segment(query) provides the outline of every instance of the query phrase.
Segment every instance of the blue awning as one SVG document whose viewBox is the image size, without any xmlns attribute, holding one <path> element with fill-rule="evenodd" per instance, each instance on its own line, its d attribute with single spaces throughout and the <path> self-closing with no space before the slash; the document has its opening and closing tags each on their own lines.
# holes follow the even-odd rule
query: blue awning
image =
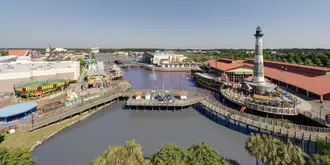
<svg viewBox="0 0 330 165">
<path fill-rule="evenodd" d="M 8 106 L 4 107 L 5 108 L 0 109 L 0 118 L 5 118 L 21 114 L 29 111 L 35 108 L 37 108 L 37 103 L 35 102 L 24 102 L 26 103 L 21 103 Z"/>
</svg>

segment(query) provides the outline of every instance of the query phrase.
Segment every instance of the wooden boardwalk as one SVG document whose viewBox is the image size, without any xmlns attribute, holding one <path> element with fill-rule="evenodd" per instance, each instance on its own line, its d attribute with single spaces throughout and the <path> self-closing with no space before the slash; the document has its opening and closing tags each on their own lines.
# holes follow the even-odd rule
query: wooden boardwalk
<svg viewBox="0 0 330 165">
<path fill-rule="evenodd" d="M 248 128 L 256 128 L 256 130 L 270 133 L 292 138 L 311 141 L 315 141 L 318 139 L 330 139 L 330 128 L 307 126 L 293 124 L 249 114 L 232 109 L 218 102 L 212 95 L 190 92 L 185 101 L 166 104 L 161 104 L 148 100 L 144 100 L 144 101 L 132 99 L 127 101 L 127 105 L 138 106 L 195 106 L 200 105 L 204 107 L 205 110 L 220 118 L 225 118 L 229 123 L 240 124 L 244 125 Z M 100 97 L 83 103 L 79 105 L 70 107 L 70 109 L 63 111 L 38 121 L 28 124 L 20 125 L 19 129 L 30 131 L 40 128 L 64 119 L 86 111 L 93 110 L 99 106 L 103 106 L 118 99 L 120 97 L 130 97 L 134 95 L 136 91 L 148 92 L 152 90 L 130 90 L 131 86 L 126 84 L 121 86 L 118 90 L 110 92 L 104 92 L 100 93 Z M 179 91 L 169 91 L 169 93 L 174 93 Z"/>
<path fill-rule="evenodd" d="M 213 99 L 207 99 L 200 102 L 206 109 L 208 111 L 212 113 L 217 116 L 226 117 L 228 121 L 237 124 L 244 124 L 247 128 L 252 127 L 256 128 L 260 132 L 261 130 L 266 131 L 272 134 L 276 134 L 287 137 L 299 139 L 304 140 L 315 141 L 318 139 L 330 139 L 330 129 L 326 128 L 307 126 L 298 125 L 294 124 L 290 124 L 281 122 L 274 122 L 268 123 L 264 122 L 258 118 L 253 118 L 254 115 L 243 115 L 245 113 L 234 110 L 227 107 Z"/>
<path fill-rule="evenodd" d="M 175 102 L 169 103 L 160 103 L 153 99 L 154 100 L 147 100 L 143 98 L 137 100 L 132 97 L 129 98 L 126 102 L 126 106 L 138 106 L 157 107 L 161 106 L 174 107 L 183 107 L 190 106 L 194 104 L 200 103 L 205 97 L 201 96 L 198 96 L 190 94 L 190 95 L 187 96 L 187 100 L 183 100 L 175 99 Z"/>
<path fill-rule="evenodd" d="M 17 124 L 19 125 L 19 129 L 27 131 L 31 131 L 48 125 L 62 120 L 84 112 L 86 111 L 93 110 L 99 107 L 99 106 L 103 106 L 118 99 L 120 97 L 121 97 L 124 92 L 131 88 L 131 85 L 127 82 L 129 81 L 122 81 L 123 83 L 118 84 L 116 89 L 112 90 L 103 90 L 105 91 L 99 93 L 100 97 L 72 106 L 68 107 L 63 107 L 63 110 L 58 110 L 58 113 L 53 114 L 49 116 L 35 120 L 30 120 L 27 125 L 27 123 L 25 122 L 21 124 L 21 123 Z"/>
</svg>

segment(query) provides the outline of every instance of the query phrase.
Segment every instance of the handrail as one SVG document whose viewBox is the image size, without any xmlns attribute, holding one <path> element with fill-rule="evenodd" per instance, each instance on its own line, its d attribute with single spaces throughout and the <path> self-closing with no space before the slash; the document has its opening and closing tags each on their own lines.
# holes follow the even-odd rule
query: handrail
<svg viewBox="0 0 330 165">
<path fill-rule="evenodd" d="M 194 92 L 189 92 L 190 95 L 199 96 L 199 98 L 195 100 L 191 101 L 187 101 L 184 105 L 185 106 L 199 103 L 209 108 L 214 112 L 220 113 L 225 116 L 230 116 L 230 118 L 241 122 L 255 126 L 259 128 L 268 130 L 271 128 L 275 129 L 285 130 L 289 132 L 291 130 L 297 133 L 308 133 L 312 136 L 323 136 L 322 132 L 323 133 L 330 133 L 330 128 L 325 128 L 309 126 L 298 125 L 280 121 L 268 118 L 256 116 L 254 115 L 245 113 L 228 107 L 218 102 L 212 94 L 211 96 L 211 92 L 198 93 Z M 93 99 L 81 104 L 74 106 L 70 107 L 71 110 L 64 110 L 59 113 L 49 117 L 33 122 L 33 129 L 31 124 L 20 126 L 20 128 L 24 129 L 29 131 L 52 123 L 62 119 L 85 111 L 91 108 L 103 103 L 108 102 L 122 96 L 133 95 L 135 90 L 129 90 L 129 87 L 125 86 L 123 88 L 115 91 L 109 92 L 104 92 L 100 93 L 101 97 Z M 159 106 L 159 104 L 148 104 L 144 103 L 143 105 L 152 105 Z M 170 104 L 161 104 L 161 106 L 166 106 Z M 178 90 L 171 90 L 171 92 L 180 91 Z M 314 134 L 318 132 L 320 134 Z M 182 106 L 181 104 L 177 106 Z"/>
<path fill-rule="evenodd" d="M 256 116 L 256 115 L 249 114 L 235 110 L 224 105 L 219 103 L 215 98 L 210 99 L 212 100 L 208 100 L 209 103 L 213 103 L 213 105 L 219 107 L 223 110 L 228 112 L 231 114 L 233 114 L 246 118 L 256 121 L 275 126 L 280 126 L 284 128 L 291 129 L 307 131 L 320 132 L 326 133 L 330 133 L 330 128 L 325 128 L 310 126 L 306 126 L 288 123 L 287 122 L 283 122 L 281 121 L 268 118 Z"/>
<path fill-rule="evenodd" d="M 251 102 L 243 102 L 237 99 L 230 97 L 227 93 L 220 90 L 221 94 L 227 99 L 233 102 L 242 106 L 247 106 L 245 107 L 250 108 L 252 109 L 269 113 L 277 114 L 290 115 L 297 115 L 299 112 L 299 110 L 294 108 L 280 107 L 275 107 L 263 105 L 259 105 Z"/>
</svg>

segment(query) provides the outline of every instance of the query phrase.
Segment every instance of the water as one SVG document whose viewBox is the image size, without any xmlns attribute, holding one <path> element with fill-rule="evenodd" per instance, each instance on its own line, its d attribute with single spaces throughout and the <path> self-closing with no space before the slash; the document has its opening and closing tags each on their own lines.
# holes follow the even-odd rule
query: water
<svg viewBox="0 0 330 165">
<path fill-rule="evenodd" d="M 243 165 L 250 164 L 255 164 L 255 159 L 249 155 L 245 149 L 245 143 L 248 137 L 245 135 L 215 123 L 191 108 L 186 109 L 180 112 L 162 112 L 140 111 L 136 112 L 122 109 L 123 101 L 108 107 L 85 120 L 71 126 L 60 132 L 35 149 L 32 155 L 37 158 L 36 165 L 87 165 L 96 157 L 100 155 L 109 145 L 124 145 L 125 141 L 134 139 L 142 145 L 144 154 L 149 156 L 157 151 L 163 143 L 174 142 L 180 146 L 186 148 L 200 141 L 204 141 L 210 144 L 215 148 L 225 157 L 234 163 Z M 193 83 L 185 80 L 187 73 L 171 72 L 154 72 L 156 79 L 150 80 L 147 77 L 153 72 L 142 69 L 134 68 L 125 73 L 125 79 L 131 79 L 133 82 L 133 88 L 139 89 L 144 88 L 155 88 L 155 87 L 169 89 L 181 89 L 193 91 L 201 91 L 201 89 L 195 87 Z"/>
</svg>

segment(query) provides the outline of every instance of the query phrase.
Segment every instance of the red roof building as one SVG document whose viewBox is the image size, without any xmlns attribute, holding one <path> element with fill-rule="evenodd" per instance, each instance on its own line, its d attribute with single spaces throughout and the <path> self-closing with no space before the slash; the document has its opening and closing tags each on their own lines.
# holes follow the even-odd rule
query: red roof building
<svg viewBox="0 0 330 165">
<path fill-rule="evenodd" d="M 305 91 L 307 96 L 311 94 L 318 96 L 322 101 L 324 96 L 330 99 L 330 68 L 317 67 L 286 63 L 270 61 L 264 61 L 264 71 L 265 77 L 273 81 L 277 82 L 281 82 L 286 84 L 288 88 L 295 88 L 296 92 L 301 91 Z M 220 70 L 222 72 L 227 72 L 227 71 L 239 68 L 248 67 L 253 68 L 253 59 L 241 60 L 219 59 L 213 59 L 204 63 L 209 65 L 213 68 Z"/>
<path fill-rule="evenodd" d="M 24 56 L 27 56 L 29 52 L 29 50 L 21 49 L 9 49 L 8 51 L 8 55 Z"/>
</svg>

